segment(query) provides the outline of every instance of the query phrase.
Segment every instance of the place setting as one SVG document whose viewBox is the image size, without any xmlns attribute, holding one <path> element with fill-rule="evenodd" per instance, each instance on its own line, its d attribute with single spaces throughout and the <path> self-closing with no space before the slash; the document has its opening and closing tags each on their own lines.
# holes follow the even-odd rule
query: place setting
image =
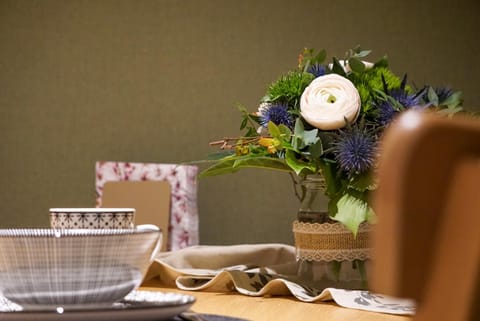
<svg viewBox="0 0 480 321">
<path fill-rule="evenodd" d="M 175 317 L 185 312 L 184 319 L 195 313 L 187 312 L 195 302 L 195 297 L 178 293 L 138 290 L 162 243 L 162 230 L 155 225 L 147 224 L 134 226 L 135 208 L 51 208 L 50 213 L 50 228 L 17 228 L 0 230 L 0 292 L 0 320 L 38 320 L 105 320 L 113 318 L 120 321 L 137 320 L 176 320 Z"/>
</svg>

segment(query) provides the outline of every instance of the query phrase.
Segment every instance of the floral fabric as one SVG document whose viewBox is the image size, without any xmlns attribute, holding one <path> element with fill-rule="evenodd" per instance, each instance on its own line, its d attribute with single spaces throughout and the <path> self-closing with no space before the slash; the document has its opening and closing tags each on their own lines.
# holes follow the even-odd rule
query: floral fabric
<svg viewBox="0 0 480 321">
<path fill-rule="evenodd" d="M 166 286 L 175 286 L 181 289 L 193 291 L 234 292 L 250 296 L 292 296 L 303 302 L 314 302 L 332 301 L 343 307 L 383 313 L 403 315 L 413 315 L 415 311 L 415 301 L 408 299 L 395 298 L 362 290 L 349 290 L 334 288 L 316 288 L 297 279 L 296 274 L 295 247 L 284 244 L 241 244 L 226 246 L 196 246 L 173 252 L 163 252 L 158 254 L 154 263 L 150 268 L 146 279 L 156 279 Z"/>
<path fill-rule="evenodd" d="M 140 163 L 100 161 L 95 164 L 96 175 L 95 178 L 96 206 L 100 207 L 102 204 L 103 187 L 106 182 L 113 181 L 168 181 L 171 187 L 171 205 L 169 231 L 168 250 L 177 250 L 194 245 L 198 245 L 199 240 L 198 231 L 197 185 L 197 179 L 198 167 L 191 165 Z"/>
</svg>

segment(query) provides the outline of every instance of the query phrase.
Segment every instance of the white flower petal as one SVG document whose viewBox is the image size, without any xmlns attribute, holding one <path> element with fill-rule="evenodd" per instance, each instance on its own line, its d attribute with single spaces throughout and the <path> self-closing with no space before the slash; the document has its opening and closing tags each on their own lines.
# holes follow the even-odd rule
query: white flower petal
<svg viewBox="0 0 480 321">
<path fill-rule="evenodd" d="M 360 108 L 360 97 L 357 90 L 351 81 L 346 78 L 336 74 L 328 74 L 314 79 L 302 94 L 300 102 L 300 108 L 302 117 L 311 125 L 322 130 L 330 130 L 342 128 L 346 126 L 345 118 L 349 122 L 354 122 L 359 114 Z"/>
</svg>

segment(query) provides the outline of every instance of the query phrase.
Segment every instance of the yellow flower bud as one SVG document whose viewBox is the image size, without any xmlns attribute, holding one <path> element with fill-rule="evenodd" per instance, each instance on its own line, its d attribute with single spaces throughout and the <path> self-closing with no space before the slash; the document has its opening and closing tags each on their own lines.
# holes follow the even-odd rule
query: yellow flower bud
<svg viewBox="0 0 480 321">
<path fill-rule="evenodd" d="M 266 147 L 273 145 L 273 138 L 261 137 L 258 142 L 259 145 Z"/>
<path fill-rule="evenodd" d="M 277 152 L 276 145 L 278 145 L 278 142 L 273 138 L 269 138 L 263 137 L 259 139 L 258 144 L 262 146 L 267 147 L 267 152 L 271 154 Z"/>
<path fill-rule="evenodd" d="M 249 153 L 249 147 L 244 145 L 237 145 L 235 151 L 237 156 L 240 156 L 245 155 Z"/>
<path fill-rule="evenodd" d="M 267 151 L 269 154 L 273 154 L 277 152 L 277 148 L 276 150 L 275 146 L 271 145 L 267 147 Z"/>
</svg>

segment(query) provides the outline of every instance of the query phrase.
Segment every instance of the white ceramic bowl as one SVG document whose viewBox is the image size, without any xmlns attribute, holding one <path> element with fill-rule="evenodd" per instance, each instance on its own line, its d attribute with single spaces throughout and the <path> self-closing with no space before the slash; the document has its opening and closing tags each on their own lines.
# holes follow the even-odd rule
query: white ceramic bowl
<svg viewBox="0 0 480 321">
<path fill-rule="evenodd" d="M 26 310 L 42 310 L 60 307 L 67 309 L 81 309 L 109 305 L 120 299 L 139 286 L 161 243 L 162 233 L 157 229 L 126 229 L 104 230 L 66 229 L 9 229 L 0 231 L 0 291 L 8 299 L 19 304 Z"/>
</svg>

